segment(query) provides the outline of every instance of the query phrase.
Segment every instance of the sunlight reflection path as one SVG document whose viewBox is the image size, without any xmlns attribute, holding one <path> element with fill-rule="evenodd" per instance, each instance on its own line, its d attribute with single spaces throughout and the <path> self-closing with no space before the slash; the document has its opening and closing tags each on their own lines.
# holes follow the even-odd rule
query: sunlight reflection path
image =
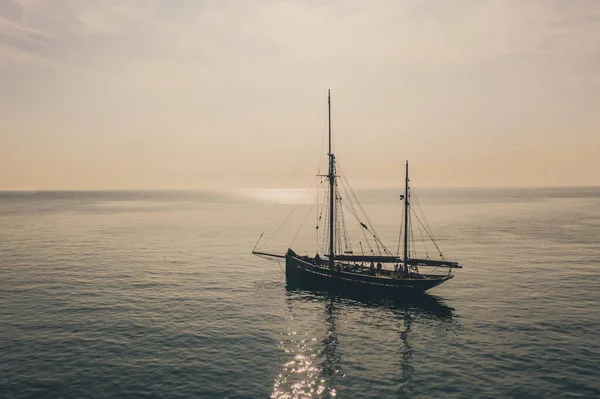
<svg viewBox="0 0 600 399">
<path fill-rule="evenodd" d="M 324 337 L 320 340 L 315 337 L 309 338 L 307 333 L 303 336 L 298 336 L 297 332 L 288 329 L 287 333 L 282 333 L 284 340 L 280 341 L 279 347 L 293 359 L 283 365 L 282 371 L 276 379 L 271 397 L 279 399 L 326 397 L 337 397 L 337 392 L 332 386 L 336 376 L 340 374 L 340 357 L 337 353 L 338 338 L 336 333 L 335 310 L 332 299 L 325 307 L 327 330 Z M 322 357 L 322 362 L 318 363 Z"/>
</svg>

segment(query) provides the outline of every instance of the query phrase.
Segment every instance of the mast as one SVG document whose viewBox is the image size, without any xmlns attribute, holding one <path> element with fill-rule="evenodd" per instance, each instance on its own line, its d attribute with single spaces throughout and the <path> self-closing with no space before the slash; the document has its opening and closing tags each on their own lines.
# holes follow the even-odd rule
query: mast
<svg viewBox="0 0 600 399">
<path fill-rule="evenodd" d="M 329 232 L 329 266 L 332 270 L 334 267 L 334 242 L 335 226 L 334 222 L 335 210 L 335 197 L 334 199 L 335 191 L 334 189 L 335 185 L 335 158 L 332 152 L 331 118 L 331 108 L 330 91 L 328 88 L 328 119 L 329 141 L 329 149 L 328 153 L 329 159 L 329 173 L 328 175 L 330 187 L 329 222 L 330 231 Z"/>
<path fill-rule="evenodd" d="M 405 191 L 405 201 L 404 206 L 405 204 L 404 215 L 405 213 L 404 222 L 404 271 L 405 275 L 408 274 L 408 233 L 409 203 L 408 168 L 408 159 L 406 162 Z"/>
</svg>

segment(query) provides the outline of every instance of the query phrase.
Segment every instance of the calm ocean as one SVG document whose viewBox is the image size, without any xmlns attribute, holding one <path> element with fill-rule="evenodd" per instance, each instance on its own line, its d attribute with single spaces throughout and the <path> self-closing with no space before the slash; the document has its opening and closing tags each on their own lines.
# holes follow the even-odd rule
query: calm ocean
<svg viewBox="0 0 600 399">
<path fill-rule="evenodd" d="M 301 397 L 380 398 L 415 397 L 438 398 L 492 397 L 537 398 L 600 397 L 600 188 L 566 188 L 562 189 L 423 189 L 417 193 L 445 256 L 464 265 L 454 279 L 430 291 L 423 301 L 404 303 L 358 301 L 312 292 L 287 289 L 280 265 L 249 254 L 267 224 L 264 242 L 293 209 L 299 192 L 253 191 L 231 193 L 181 192 L 82 192 L 0 193 L 0 397 L 5 398 L 290 398 Z M 401 216 L 400 189 L 357 192 L 384 242 L 395 248 Z M 308 205 L 300 205 L 289 221 L 262 249 L 283 252 L 292 241 L 300 252 L 311 240 L 295 233 Z M 314 231 L 313 217 L 304 224 Z"/>
</svg>

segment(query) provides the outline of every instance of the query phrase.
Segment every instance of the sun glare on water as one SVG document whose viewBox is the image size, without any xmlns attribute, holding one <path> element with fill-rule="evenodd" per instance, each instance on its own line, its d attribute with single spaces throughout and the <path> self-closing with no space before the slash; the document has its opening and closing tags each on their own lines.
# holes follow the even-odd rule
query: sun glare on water
<svg viewBox="0 0 600 399">
<path fill-rule="evenodd" d="M 242 194 L 252 198 L 259 202 L 262 202 L 278 204 L 287 204 L 310 203 L 314 202 L 316 199 L 317 190 L 307 189 L 297 189 L 293 188 L 291 189 L 260 189 L 244 190 Z"/>
<path fill-rule="evenodd" d="M 313 346 L 317 340 L 316 338 L 298 337 L 296 331 L 288 331 L 286 335 L 286 340 L 280 342 L 280 348 L 290 355 L 293 359 L 283 365 L 282 372 L 278 375 L 273 387 L 272 399 L 284 399 L 305 398 L 322 397 L 324 393 L 329 397 L 334 397 L 338 395 L 335 389 L 327 386 L 326 380 L 321 377 L 322 369 L 317 364 L 317 352 Z"/>
</svg>

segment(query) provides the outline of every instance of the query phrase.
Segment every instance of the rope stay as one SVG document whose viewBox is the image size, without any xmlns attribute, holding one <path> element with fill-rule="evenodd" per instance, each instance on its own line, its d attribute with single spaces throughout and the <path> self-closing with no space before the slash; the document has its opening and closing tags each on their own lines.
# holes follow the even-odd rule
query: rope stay
<svg viewBox="0 0 600 399">
<path fill-rule="evenodd" d="M 415 212 L 415 215 L 419 223 L 423 228 L 428 237 L 431 241 L 435 247 L 439 255 L 442 260 L 446 261 L 446 259 L 443 255 L 441 250 L 433 234 L 433 232 L 428 222 L 419 200 L 417 196 L 414 195 L 418 213 Z M 420 213 L 420 218 L 419 216 Z"/>
<path fill-rule="evenodd" d="M 339 163 L 337 166 L 343 181 L 344 187 L 349 194 L 351 201 L 347 204 L 350 211 L 364 229 L 369 231 L 372 235 L 378 248 L 379 253 L 381 254 L 381 249 L 385 253 L 393 256 L 392 252 L 388 250 L 388 249 L 382 241 L 377 233 L 375 228 L 364 209 L 355 192 L 349 182 L 343 169 Z M 357 205 L 363 217 L 361 218 L 358 211 L 355 209 L 354 204 Z M 361 220 L 364 219 L 364 222 Z"/>
<path fill-rule="evenodd" d="M 335 239 L 336 253 L 345 254 L 353 254 L 353 247 L 344 210 L 348 211 L 355 220 L 358 233 L 358 243 L 362 255 L 369 253 L 374 256 L 380 255 L 400 256 L 401 244 L 404 234 L 408 234 L 408 253 L 413 256 L 417 255 L 417 244 L 415 238 L 421 238 L 425 259 L 431 259 L 426 237 L 432 242 L 442 260 L 446 261 L 433 234 L 431 227 L 428 222 L 419 199 L 410 186 L 410 206 L 408 214 L 403 210 L 401 218 L 401 227 L 407 217 L 409 230 L 405 232 L 401 228 L 398 237 L 398 244 L 394 255 L 382 241 L 350 183 L 339 161 L 336 166 L 339 178 L 335 180 L 334 191 L 334 201 L 336 205 L 336 214 L 334 219 L 336 235 Z M 316 189 L 315 196 L 301 198 L 272 233 L 265 239 L 267 228 L 271 225 L 275 213 L 274 209 L 255 245 L 253 251 L 261 249 L 275 237 L 303 204 L 310 204 L 289 246 L 290 249 L 296 242 L 310 215 L 315 212 L 316 223 L 309 246 L 309 252 L 315 243 L 317 253 L 327 254 L 329 246 L 329 237 L 327 233 L 320 233 L 321 228 L 329 232 L 330 211 L 330 193 L 327 186 L 328 181 L 318 174 L 312 181 L 308 190 Z M 276 207 L 282 204 L 281 198 L 277 203 Z"/>
<path fill-rule="evenodd" d="M 291 248 L 296 240 L 306 221 L 316 203 L 317 203 L 318 199 L 314 202 L 312 202 L 312 204 L 309 209 L 304 218 L 291 243 L 289 246 L 289 248 Z"/>
<path fill-rule="evenodd" d="M 263 229 L 257 242 L 253 249 L 255 251 L 264 247 L 276 235 L 295 212 L 298 207 L 302 202 L 300 199 L 289 214 L 271 235 L 259 246 L 260 241 L 266 232 L 274 215 L 276 210 L 282 201 L 280 199 L 273 208 L 273 210 Z M 307 139 L 303 147 L 297 155 L 297 159 L 291 172 L 288 180 L 292 180 L 295 174 L 299 170 L 298 166 L 304 158 L 303 155 L 310 141 Z M 327 109 L 325 107 L 323 132 L 321 138 L 321 148 L 318 154 L 323 154 L 323 149 L 325 145 L 327 134 Z M 317 172 L 310 185 L 309 190 L 313 187 L 314 183 L 321 174 L 322 155 L 317 162 Z M 295 240 L 298 234 L 295 235 L 294 242 Z M 318 210 L 318 203 L 317 208 Z"/>
<path fill-rule="evenodd" d="M 398 238 L 397 251 L 396 255 L 398 258 L 400 254 L 400 250 L 402 239 L 403 230 L 404 220 L 405 214 L 404 207 L 403 208 L 402 215 L 400 223 L 399 233 Z"/>
<path fill-rule="evenodd" d="M 278 227 L 258 248 L 259 249 L 263 248 L 266 243 L 268 242 L 276 235 L 289 219 L 295 212 L 299 206 L 304 201 L 300 200 L 295 205 L 291 211 Z M 312 187 L 316 180 L 316 176 L 310 185 L 308 190 L 312 189 Z"/>
</svg>

